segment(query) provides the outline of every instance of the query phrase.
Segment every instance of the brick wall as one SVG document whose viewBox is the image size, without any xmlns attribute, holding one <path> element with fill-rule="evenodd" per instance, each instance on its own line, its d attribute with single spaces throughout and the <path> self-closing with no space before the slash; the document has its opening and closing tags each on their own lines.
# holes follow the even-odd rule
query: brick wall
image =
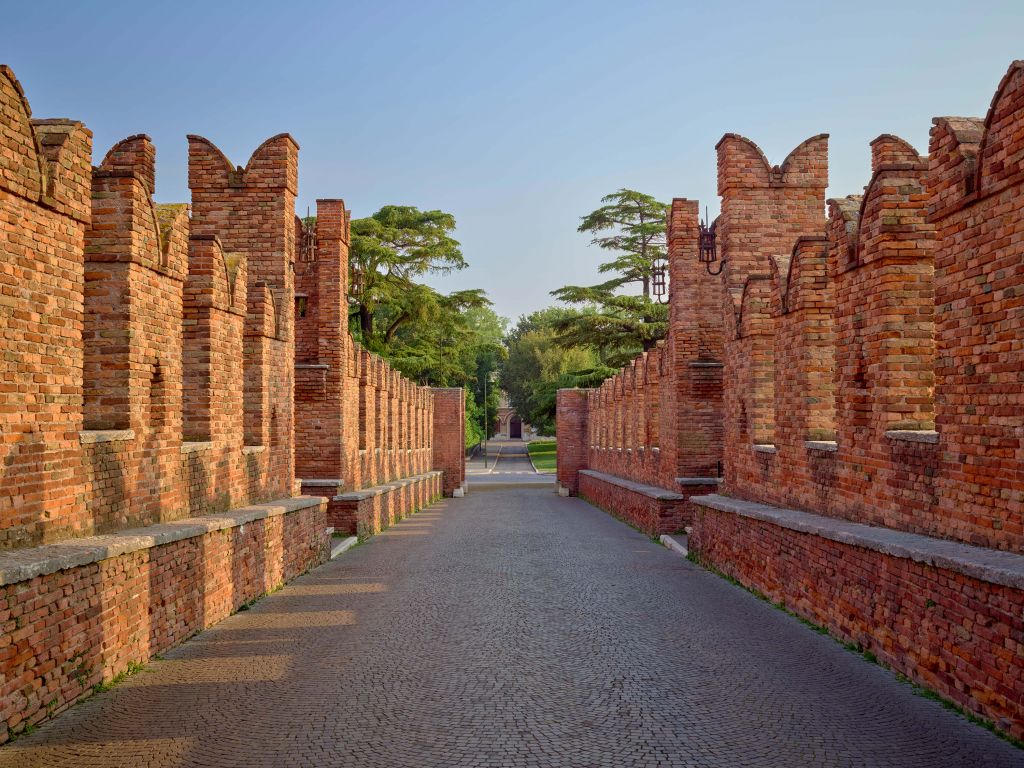
<svg viewBox="0 0 1024 768">
<path fill-rule="evenodd" d="M 1024 731 L 1020 694 L 1024 691 L 1019 638 L 1024 631 L 1020 607 L 1024 596 L 1019 588 L 997 584 L 929 564 L 868 549 L 707 508 L 699 508 L 688 546 L 702 560 L 814 623 L 828 627 L 835 636 L 869 651 L 885 664 L 1020 738 Z"/>
<path fill-rule="evenodd" d="M 431 390 L 415 386 L 353 344 L 347 333 L 347 214 L 341 201 L 320 200 L 315 258 L 296 265 L 297 144 L 285 133 L 258 147 L 245 167 L 235 167 L 205 138 L 189 137 L 190 204 L 154 204 L 156 150 L 148 137 L 137 134 L 117 143 L 93 169 L 90 131 L 71 120 L 35 120 L 14 73 L 0 66 L 0 373 L 0 716 L 0 743 L 24 727 L 65 708 L 94 686 L 227 615 L 243 603 L 325 559 L 331 514 L 317 487 L 312 497 L 296 496 L 295 465 L 338 482 L 337 491 L 403 479 L 381 490 L 389 521 L 436 499 L 442 470 L 458 486 L 464 481 L 462 389 L 439 420 Z M 298 330 L 294 319 L 296 273 L 312 294 Z M 294 412 L 296 390 L 304 408 L 297 445 Z"/>
<path fill-rule="evenodd" d="M 47 537 L 72 535 L 90 529 L 82 491 L 82 456 L 79 433 L 82 428 L 82 404 L 84 236 L 90 218 L 91 170 L 91 132 L 80 123 L 69 121 L 34 121 L 18 80 L 7 67 L 0 67 L 0 111 L 4 129 L 0 136 L 0 249 L 5 254 L 0 270 L 0 325 L 3 329 L 4 354 L 0 356 L 0 550 L 33 545 Z"/>
<path fill-rule="evenodd" d="M 934 122 L 929 150 L 929 219 L 936 226 L 938 243 L 935 253 L 936 359 L 936 420 L 943 460 L 942 471 L 936 483 L 937 501 L 934 513 L 951 535 L 1024 552 L 1024 433 L 1020 424 L 1024 406 L 1024 260 L 1024 164 L 1024 62 L 1015 62 L 1000 83 L 984 122 L 942 117 Z"/>
<path fill-rule="evenodd" d="M 666 468 L 703 467 L 714 454 L 688 438 L 693 429 L 713 442 L 715 415 L 702 424 L 687 393 L 684 361 L 721 361 L 721 403 L 713 385 L 705 389 L 706 414 L 720 414 L 724 479 L 719 495 L 693 500 L 691 548 L 699 557 L 848 639 L 862 644 L 895 668 L 1019 736 L 1024 730 L 1021 706 L 1019 588 L 984 575 L 982 563 L 999 562 L 1016 574 L 1024 565 L 1024 434 L 1020 427 L 1024 404 L 1024 240 L 1024 62 L 1015 62 L 1000 83 L 986 118 L 936 118 L 927 159 L 900 138 L 886 134 L 871 142 L 869 183 L 862 194 L 828 200 L 826 220 L 827 136 L 804 141 L 780 166 L 771 166 L 753 141 L 728 133 L 718 145 L 718 183 L 723 205 L 715 226 L 723 269 L 714 292 L 705 289 L 692 236 L 679 248 L 690 272 L 674 269 L 669 335 L 652 379 L 649 353 L 588 396 L 587 453 L 577 444 L 569 400 L 559 447 L 560 471 L 591 469 L 668 488 Z M 895 549 L 861 547 L 840 535 L 825 535 L 852 523 L 870 526 L 882 539 L 921 535 L 931 548 L 954 548 L 972 565 L 969 573 L 932 561 L 926 566 Z M 587 475 L 585 492 L 602 506 L 635 522 L 657 513 L 653 506 Z M 816 516 L 803 532 L 720 508 L 727 497 Z M 651 435 L 650 424 L 658 425 L 659 467 L 643 461 L 637 435 Z M 675 201 L 669 233 L 691 231 L 695 206 Z M 710 295 L 715 300 L 687 322 L 684 308 Z M 650 386 L 655 380 L 661 400 L 655 413 Z M 712 353 L 692 357 L 702 343 Z"/>
<path fill-rule="evenodd" d="M 432 453 L 433 469 L 443 472 L 443 494 L 450 497 L 456 489 L 463 488 L 465 483 L 465 394 L 463 388 L 433 388 L 432 427 L 433 433 Z"/>
<path fill-rule="evenodd" d="M 243 369 L 244 436 L 246 445 L 263 448 L 246 456 L 250 498 L 266 499 L 291 494 L 294 471 L 293 412 L 294 340 L 293 307 L 295 255 L 295 198 L 297 187 L 298 144 L 286 133 L 267 140 L 254 151 L 245 167 L 235 167 L 211 141 L 198 136 L 189 136 L 189 185 L 192 195 L 191 234 L 217 236 L 229 258 L 244 258 L 247 264 L 247 313 L 244 332 Z"/>
<path fill-rule="evenodd" d="M 374 497 L 356 498 L 350 494 L 406 478 L 421 477 L 435 469 L 463 474 L 464 453 L 446 458 L 447 465 L 434 467 L 433 391 L 405 379 L 380 358 L 353 341 L 348 330 L 349 216 L 343 200 L 318 200 L 315 230 L 310 233 L 297 218 L 295 226 L 299 245 L 295 284 L 296 468 L 304 493 L 326 495 L 330 499 L 328 517 L 334 528 L 354 533 L 371 533 L 421 507 L 421 496 L 432 500 L 436 492 L 426 478 L 421 481 L 425 490 L 397 491 L 396 495 L 382 503 L 361 504 Z M 448 442 L 463 425 L 461 410 L 439 426 Z"/>
<path fill-rule="evenodd" d="M 596 395 L 589 390 L 577 389 L 559 389 L 556 396 L 556 433 L 558 437 L 557 468 L 556 480 L 560 487 L 567 489 L 573 496 L 579 492 L 579 482 L 578 471 L 587 467 L 587 457 L 588 451 L 598 438 L 594 436 L 598 421 L 590 419 L 588 409 L 591 399 L 597 400 Z"/>
</svg>

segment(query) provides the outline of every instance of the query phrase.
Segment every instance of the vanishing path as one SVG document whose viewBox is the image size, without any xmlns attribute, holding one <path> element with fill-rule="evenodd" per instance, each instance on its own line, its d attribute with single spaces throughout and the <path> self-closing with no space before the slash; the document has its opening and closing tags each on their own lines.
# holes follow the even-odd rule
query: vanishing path
<svg viewBox="0 0 1024 768">
<path fill-rule="evenodd" d="M 555 482 L 555 474 L 540 474 L 535 471 L 529 457 L 526 443 L 520 440 L 504 440 L 499 439 L 488 441 L 487 449 L 488 457 L 487 468 L 481 454 L 467 464 L 467 480 L 470 490 L 477 488 L 495 488 L 499 486 L 532 486 L 553 487 Z"/>
<path fill-rule="evenodd" d="M 671 553 L 578 499 L 559 498 L 549 487 L 478 491 L 418 514 L 197 637 L 107 693 L 97 696 L 0 751 L 0 766 L 358 766 L 362 768 L 570 766 L 944 766 L 1024 766 L 1024 753 L 914 693 L 888 674 L 728 583 Z"/>
</svg>

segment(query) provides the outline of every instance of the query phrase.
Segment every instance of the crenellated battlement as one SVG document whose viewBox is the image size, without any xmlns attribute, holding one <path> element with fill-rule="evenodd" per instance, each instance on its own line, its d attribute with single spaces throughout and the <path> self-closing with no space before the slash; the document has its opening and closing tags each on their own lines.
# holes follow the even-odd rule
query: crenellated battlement
<svg viewBox="0 0 1024 768">
<path fill-rule="evenodd" d="M 677 199 L 667 222 L 672 268 L 668 375 L 660 383 L 661 461 L 674 443 L 676 467 L 705 452 L 687 436 L 699 407 L 680 365 L 694 348 L 723 349 L 688 363 L 717 365 L 719 391 L 705 394 L 702 403 L 718 419 L 723 439 L 712 455 L 721 462 L 721 486 L 686 506 L 681 518 L 691 523 L 690 552 L 877 654 L 880 659 L 1020 735 L 1022 677 L 988 658 L 1005 657 L 1002 637 L 1021 630 L 1019 615 L 1005 613 L 1005 605 L 1020 605 L 1022 594 L 971 570 L 911 564 L 904 553 L 883 547 L 850 545 L 833 520 L 860 525 L 872 541 L 910 533 L 938 548 L 955 544 L 981 563 L 993 549 L 1024 553 L 1024 395 L 1019 372 L 1024 369 L 1024 241 L 1019 237 L 1024 208 L 1024 62 L 1014 62 L 998 87 L 986 118 L 935 118 L 928 157 L 897 136 L 883 133 L 870 144 L 870 179 L 863 194 L 827 200 L 826 134 L 806 140 L 779 166 L 771 166 L 756 143 L 729 133 L 717 145 L 721 214 L 715 223 L 721 272 L 710 287 L 685 224 L 696 206 Z M 621 373 L 584 398 L 571 389 L 559 393 L 559 482 L 653 532 L 669 532 L 678 519 L 650 514 L 659 504 L 636 483 L 671 487 L 639 459 L 615 460 L 635 446 L 632 418 L 641 399 Z M 589 453 L 563 443 L 579 431 L 578 421 L 589 431 Z M 695 323 L 686 303 L 699 301 L 697 290 L 717 303 L 702 307 L 703 320 Z M 916 606 L 945 604 L 941 622 Z M 905 612 L 914 614 L 914 639 L 903 631 Z"/>
<path fill-rule="evenodd" d="M 328 504 L 321 485 L 298 497 L 295 461 L 331 463 L 338 487 L 347 490 L 402 479 L 363 533 L 371 533 L 463 485 L 463 392 L 416 387 L 354 344 L 346 331 L 349 215 L 340 199 L 319 201 L 315 264 L 296 264 L 297 143 L 286 133 L 270 138 L 254 151 L 245 167 L 235 167 L 208 139 L 189 137 L 190 204 L 155 204 L 156 148 L 144 133 L 118 141 L 93 168 L 90 133 L 79 121 L 33 119 L 21 86 L 9 68 L 0 67 L 0 328 L 0 604 L 19 604 L 27 590 L 39 596 L 13 653 L 0 660 L 0 677 L 11 694 L 0 711 L 6 725 L 37 721 L 92 691 L 92 687 L 174 645 L 314 565 L 329 555 Z M 296 274 L 316 282 L 312 334 L 295 328 Z M 54 557 L 50 544 L 74 555 Z M 297 365 L 308 354 L 313 365 Z"/>
</svg>

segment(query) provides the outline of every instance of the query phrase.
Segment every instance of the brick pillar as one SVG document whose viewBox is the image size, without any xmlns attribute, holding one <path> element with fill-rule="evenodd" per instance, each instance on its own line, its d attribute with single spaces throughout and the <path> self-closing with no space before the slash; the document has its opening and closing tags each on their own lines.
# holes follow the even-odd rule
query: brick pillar
<svg viewBox="0 0 1024 768">
<path fill-rule="evenodd" d="M 777 443 L 797 446 L 802 454 L 804 441 L 835 441 L 834 299 L 827 273 L 827 238 L 823 236 L 805 236 L 798 240 L 791 257 L 778 259 L 772 282 L 774 291 L 772 312 L 775 317 L 775 423 Z"/>
<path fill-rule="evenodd" d="M 82 449 L 78 434 L 82 427 L 82 348 L 83 236 L 90 217 L 91 132 L 77 121 L 33 120 L 21 86 L 10 69 L 0 64 L 0 110 L 4 130 L 0 131 L 0 204 L 4 215 L 0 230 L 0 251 L 3 263 L 0 273 L 0 325 L 4 348 L 0 360 L 0 469 L 3 479 L 0 494 L 0 550 L 33 545 L 43 541 L 92 532 L 90 514 L 84 503 L 80 473 Z"/>
<path fill-rule="evenodd" d="M 246 267 L 244 259 L 231 263 L 226 260 L 217 237 L 196 235 L 189 240 L 189 271 L 184 294 L 184 440 L 189 441 L 207 441 L 239 451 L 242 447 L 243 425 L 242 363 L 243 327 L 246 310 Z"/>
<path fill-rule="evenodd" d="M 557 480 L 560 491 L 576 496 L 579 489 L 578 471 L 588 467 L 587 457 L 588 453 L 587 435 L 588 431 L 588 399 L 593 389 L 559 389 L 557 393 L 556 416 L 556 433 L 558 445 L 557 458 Z"/>
<path fill-rule="evenodd" d="M 105 526 L 153 523 L 178 516 L 183 504 L 180 486 L 167 480 L 180 475 L 182 427 L 182 350 L 183 284 L 188 269 L 187 218 L 185 206 L 157 207 L 152 200 L 156 152 L 148 136 L 134 135 L 114 145 L 92 176 L 92 221 L 85 238 L 86 265 L 84 343 L 84 401 L 86 429 L 132 429 L 133 441 L 118 458 L 96 454 L 87 461 L 87 472 L 94 480 L 90 504 Z M 115 460 L 122 479 L 120 488 L 105 480 Z"/>
<path fill-rule="evenodd" d="M 670 309 L 668 339 L 665 351 L 667 378 L 661 387 L 662 461 L 661 485 L 676 491 L 675 477 L 717 477 L 722 456 L 722 384 L 724 337 L 721 308 L 726 296 L 721 277 L 710 275 L 698 258 L 699 208 L 697 201 L 675 198 L 672 204 L 667 225 L 670 278 Z"/>
<path fill-rule="evenodd" d="M 246 441 L 264 448 L 247 456 L 252 501 L 292 495 L 294 473 L 294 374 L 295 340 L 294 325 L 295 215 L 294 211 L 298 166 L 298 146 L 288 134 L 280 134 L 268 140 L 255 150 L 244 168 L 235 166 L 209 140 L 189 135 L 189 184 L 192 194 L 192 234 L 218 236 L 227 255 L 244 254 L 247 264 L 247 314 L 244 354 L 244 401 Z"/>
<path fill-rule="evenodd" d="M 927 431 L 934 429 L 933 378 L 934 354 L 934 225 L 927 221 L 925 181 L 928 165 L 909 144 L 895 137 L 883 136 L 871 143 L 873 175 L 860 205 L 855 237 L 831 265 L 835 283 L 838 461 L 841 467 L 840 485 L 846 509 L 868 509 L 867 520 L 892 525 L 903 516 L 917 523 L 928 505 L 927 494 L 904 494 L 901 477 L 922 473 L 918 488 L 932 484 L 931 467 L 914 468 L 902 458 L 894 465 L 894 443 L 885 434 L 891 430 Z"/>
<path fill-rule="evenodd" d="M 457 491 L 463 491 L 465 479 L 465 391 L 461 388 L 432 388 L 433 400 L 433 469 L 444 472 L 442 491 L 445 496 L 452 496 Z"/>
<path fill-rule="evenodd" d="M 727 490 L 738 493 L 755 492 L 771 480 L 771 453 L 754 453 L 754 443 L 771 443 L 774 427 L 774 346 L 771 310 L 771 284 L 772 258 L 791 253 L 797 237 L 824 231 L 824 191 L 827 185 L 827 134 L 810 137 L 791 152 L 780 166 L 771 166 L 758 146 L 747 138 L 727 133 L 716 146 L 718 161 L 718 191 L 722 199 L 720 215 L 715 224 L 719 259 L 726 263 L 722 273 L 722 328 L 724 345 L 723 408 L 723 467 Z"/>
</svg>

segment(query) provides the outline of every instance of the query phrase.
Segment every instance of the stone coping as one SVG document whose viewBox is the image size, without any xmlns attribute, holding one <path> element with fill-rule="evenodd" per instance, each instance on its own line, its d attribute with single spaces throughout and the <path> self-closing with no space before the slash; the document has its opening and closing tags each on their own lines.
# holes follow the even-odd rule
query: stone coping
<svg viewBox="0 0 1024 768">
<path fill-rule="evenodd" d="M 321 497 L 300 496 L 237 508 L 221 514 L 197 517 L 126 530 L 113 534 L 78 538 L 32 548 L 4 552 L 0 553 L 0 586 L 19 582 L 58 571 L 90 564 L 114 557 L 207 534 L 216 531 L 242 526 L 250 522 L 283 515 L 320 505 L 326 500 Z"/>
<path fill-rule="evenodd" d="M 805 448 L 809 450 L 816 450 L 830 452 L 836 452 L 838 449 L 838 443 L 835 441 L 809 440 L 805 442 Z"/>
<path fill-rule="evenodd" d="M 345 479 L 300 479 L 301 486 L 320 487 L 335 487 L 345 485 Z"/>
<path fill-rule="evenodd" d="M 719 485 L 724 481 L 719 477 L 678 477 L 674 479 L 676 483 L 682 486 L 692 486 L 715 485 Z"/>
<path fill-rule="evenodd" d="M 182 454 L 186 454 L 203 451 L 213 447 L 213 441 L 183 441 L 180 449 Z"/>
<path fill-rule="evenodd" d="M 135 431 L 131 429 L 123 430 L 83 430 L 79 432 L 80 444 L 89 444 L 124 441 L 131 441 L 135 439 Z"/>
<path fill-rule="evenodd" d="M 939 432 L 932 430 L 891 430 L 884 433 L 886 438 L 893 440 L 934 444 L 939 443 Z"/>
<path fill-rule="evenodd" d="M 720 511 L 767 522 L 791 530 L 819 536 L 844 544 L 861 547 L 894 557 L 906 559 L 949 570 L 983 581 L 1024 590 L 1024 555 L 976 546 L 954 541 L 818 515 L 715 494 L 690 498 L 692 503 Z"/>
<path fill-rule="evenodd" d="M 777 447 L 773 444 L 765 444 L 752 444 L 752 451 L 760 453 L 775 454 L 777 451 Z"/>
<path fill-rule="evenodd" d="M 263 453 L 266 449 L 266 446 L 262 445 L 245 445 L 242 449 L 242 455 L 250 455 Z"/>
<path fill-rule="evenodd" d="M 336 501 L 360 501 L 379 496 L 436 476 L 444 474 L 439 470 L 434 470 L 420 475 L 410 476 L 376 486 L 343 493 L 332 498 Z"/>
<path fill-rule="evenodd" d="M 687 499 L 684 495 L 658 487 L 644 484 L 594 470 L 587 469 L 581 470 L 577 474 L 589 476 L 602 481 L 646 496 L 657 500 L 680 501 Z"/>
</svg>

